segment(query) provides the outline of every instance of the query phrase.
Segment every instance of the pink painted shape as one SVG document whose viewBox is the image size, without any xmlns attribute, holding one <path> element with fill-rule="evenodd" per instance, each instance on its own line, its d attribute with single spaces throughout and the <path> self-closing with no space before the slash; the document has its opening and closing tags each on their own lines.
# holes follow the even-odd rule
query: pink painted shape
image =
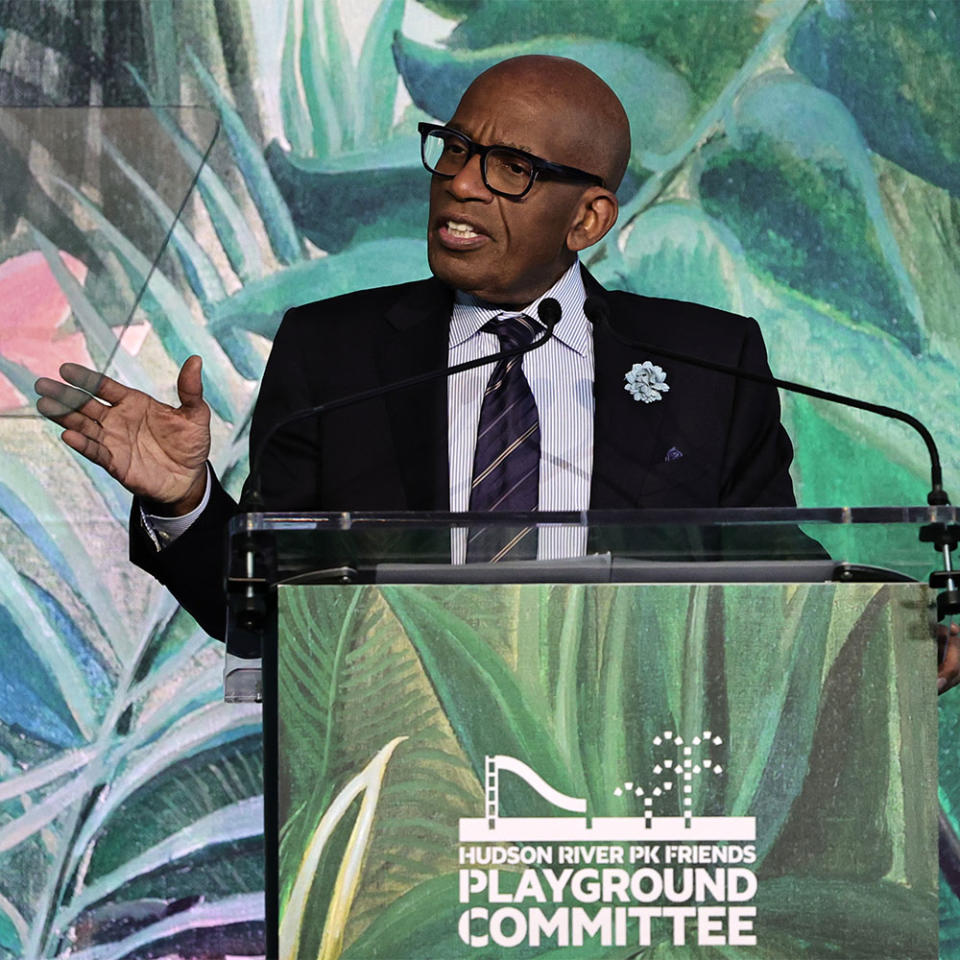
<svg viewBox="0 0 960 960">
<path fill-rule="evenodd" d="M 83 334 L 79 332 L 65 333 L 59 330 L 71 314 L 69 303 L 40 251 L 32 251 L 11 258 L 0 264 L 0 355 L 24 366 L 37 375 L 55 376 L 61 363 L 70 362 L 92 365 Z M 20 394 L 6 378 L 0 375 L 0 410 L 17 409 L 32 401 Z M 140 324 L 125 331 L 122 339 L 123 347 L 131 354 L 137 354 L 149 330 L 148 324 Z M 88 269 L 79 259 L 61 251 L 60 256 L 66 267 L 82 285 Z"/>
</svg>

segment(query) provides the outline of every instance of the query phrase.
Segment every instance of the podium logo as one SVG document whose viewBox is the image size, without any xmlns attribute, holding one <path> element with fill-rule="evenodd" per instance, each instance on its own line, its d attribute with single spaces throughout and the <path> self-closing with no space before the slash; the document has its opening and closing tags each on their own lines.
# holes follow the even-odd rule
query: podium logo
<svg viewBox="0 0 960 960">
<path fill-rule="evenodd" d="M 586 798 L 568 795 L 547 782 L 532 766 L 510 755 L 485 757 L 485 816 L 459 820 L 459 901 L 464 907 L 457 921 L 461 941 L 469 947 L 579 946 L 591 941 L 604 946 L 647 946 L 664 940 L 680 946 L 689 942 L 704 946 L 754 945 L 755 908 L 746 904 L 756 895 L 757 879 L 750 867 L 756 860 L 756 823 L 753 817 L 695 816 L 697 786 L 707 778 L 723 777 L 723 767 L 711 755 L 711 749 L 722 745 L 722 739 L 707 729 L 687 740 L 669 729 L 652 738 L 656 759 L 646 781 L 623 780 L 610 793 L 642 807 L 642 815 L 590 817 Z M 517 777 L 558 812 L 552 816 L 504 815 L 500 808 L 500 782 L 504 775 Z"/>
<path fill-rule="evenodd" d="M 709 746 L 722 744 L 722 739 L 708 731 L 692 738 L 689 744 L 669 730 L 653 738 L 653 745 L 664 748 L 665 756 L 652 768 L 656 783 L 646 788 L 629 780 L 613 790 L 615 796 L 633 795 L 644 800 L 644 816 L 598 817 L 587 820 L 587 799 L 565 795 L 548 784 L 532 767 L 513 757 L 501 755 L 485 757 L 485 782 L 486 816 L 482 818 L 461 818 L 459 822 L 460 843 L 495 842 L 523 842 L 732 841 L 755 841 L 755 817 L 696 817 L 692 815 L 695 782 L 705 776 L 720 776 L 724 770 L 709 757 Z M 585 814 L 581 817 L 502 817 L 499 810 L 499 783 L 501 773 L 515 774 L 545 800 L 560 810 Z M 675 792 L 681 795 L 682 815 L 654 816 L 657 801 Z M 678 751 L 679 757 L 668 756 L 665 749 L 671 745 Z"/>
</svg>

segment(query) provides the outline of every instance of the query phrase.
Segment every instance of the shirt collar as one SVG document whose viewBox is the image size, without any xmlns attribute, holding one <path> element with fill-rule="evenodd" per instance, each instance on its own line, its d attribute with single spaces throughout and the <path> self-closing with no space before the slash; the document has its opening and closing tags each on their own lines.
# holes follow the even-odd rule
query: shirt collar
<svg viewBox="0 0 960 960">
<path fill-rule="evenodd" d="M 579 260 L 576 260 L 553 286 L 521 311 L 505 311 L 460 291 L 456 293 L 451 319 L 449 346 L 455 347 L 480 333 L 480 328 L 488 321 L 501 314 L 514 315 L 521 312 L 535 319 L 540 302 L 547 297 L 554 297 L 561 306 L 561 318 L 554 331 L 554 338 L 582 356 L 587 355 L 591 334 L 590 324 L 583 311 L 583 305 L 586 298 Z"/>
</svg>

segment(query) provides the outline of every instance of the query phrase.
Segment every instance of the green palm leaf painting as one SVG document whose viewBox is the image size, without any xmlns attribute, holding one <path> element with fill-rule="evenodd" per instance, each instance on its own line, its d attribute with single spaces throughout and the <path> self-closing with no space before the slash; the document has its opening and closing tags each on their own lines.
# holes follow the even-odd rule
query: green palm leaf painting
<svg viewBox="0 0 960 960">
<path fill-rule="evenodd" d="M 700 744 L 691 797 L 678 767 L 676 789 L 656 790 L 657 816 L 755 824 L 747 846 L 724 840 L 722 849 L 747 850 L 756 886 L 756 942 L 765 956 L 935 956 L 933 824 L 933 714 L 923 675 L 905 668 L 922 640 L 920 586 L 488 586 L 283 588 L 279 672 L 281 875 L 282 926 L 299 927 L 280 947 L 289 957 L 327 956 L 334 935 L 345 957 L 461 957 L 469 939 L 463 924 L 465 856 L 492 850 L 560 851 L 573 819 L 557 808 L 558 797 L 581 797 L 588 824 L 643 822 L 654 777 L 679 743 Z M 525 824 L 511 841 L 464 842 L 470 816 Z M 548 956 L 568 943 L 555 931 L 542 942 L 517 937 L 517 956 Z M 505 758 L 536 771 L 540 784 L 504 773 L 491 782 L 490 763 Z M 686 941 L 662 927 L 647 942 L 662 956 Z M 524 882 L 518 860 L 501 868 L 501 893 Z M 753 957 L 756 948 L 730 941 L 721 953 L 702 948 L 703 956 Z M 335 935 L 317 920 L 349 901 L 355 905 L 348 922 L 337 912 Z M 582 956 L 608 956 L 598 948 L 626 944 L 596 932 Z M 350 897 L 337 893 L 348 864 L 355 864 Z M 703 947 L 720 943 L 693 931 L 692 919 L 686 933 Z M 372 751 L 371 718 L 387 745 Z M 362 683 L 352 683 L 346 664 L 362 664 Z M 558 900 L 572 908 L 579 902 L 569 892 Z M 535 834 L 542 822 L 551 824 L 548 838 Z M 308 895 L 304 870 L 316 872 Z M 665 858 L 670 843 L 653 843 Z M 339 728 L 331 750 L 330 724 Z"/>
</svg>

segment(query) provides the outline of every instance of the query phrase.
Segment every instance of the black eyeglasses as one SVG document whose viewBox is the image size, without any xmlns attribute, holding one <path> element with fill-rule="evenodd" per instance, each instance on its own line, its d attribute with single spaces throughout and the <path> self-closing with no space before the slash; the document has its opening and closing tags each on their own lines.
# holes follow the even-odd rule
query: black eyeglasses
<svg viewBox="0 0 960 960">
<path fill-rule="evenodd" d="M 422 160 L 426 169 L 433 174 L 445 178 L 453 178 L 462 170 L 473 155 L 479 155 L 483 183 L 493 193 L 513 199 L 519 199 L 526 195 L 537 178 L 552 177 L 574 181 L 582 181 L 603 186 L 603 178 L 576 168 L 548 161 L 521 150 L 497 145 L 485 146 L 476 143 L 465 135 L 441 125 L 421 123 L 417 126 L 422 138 Z"/>
</svg>

